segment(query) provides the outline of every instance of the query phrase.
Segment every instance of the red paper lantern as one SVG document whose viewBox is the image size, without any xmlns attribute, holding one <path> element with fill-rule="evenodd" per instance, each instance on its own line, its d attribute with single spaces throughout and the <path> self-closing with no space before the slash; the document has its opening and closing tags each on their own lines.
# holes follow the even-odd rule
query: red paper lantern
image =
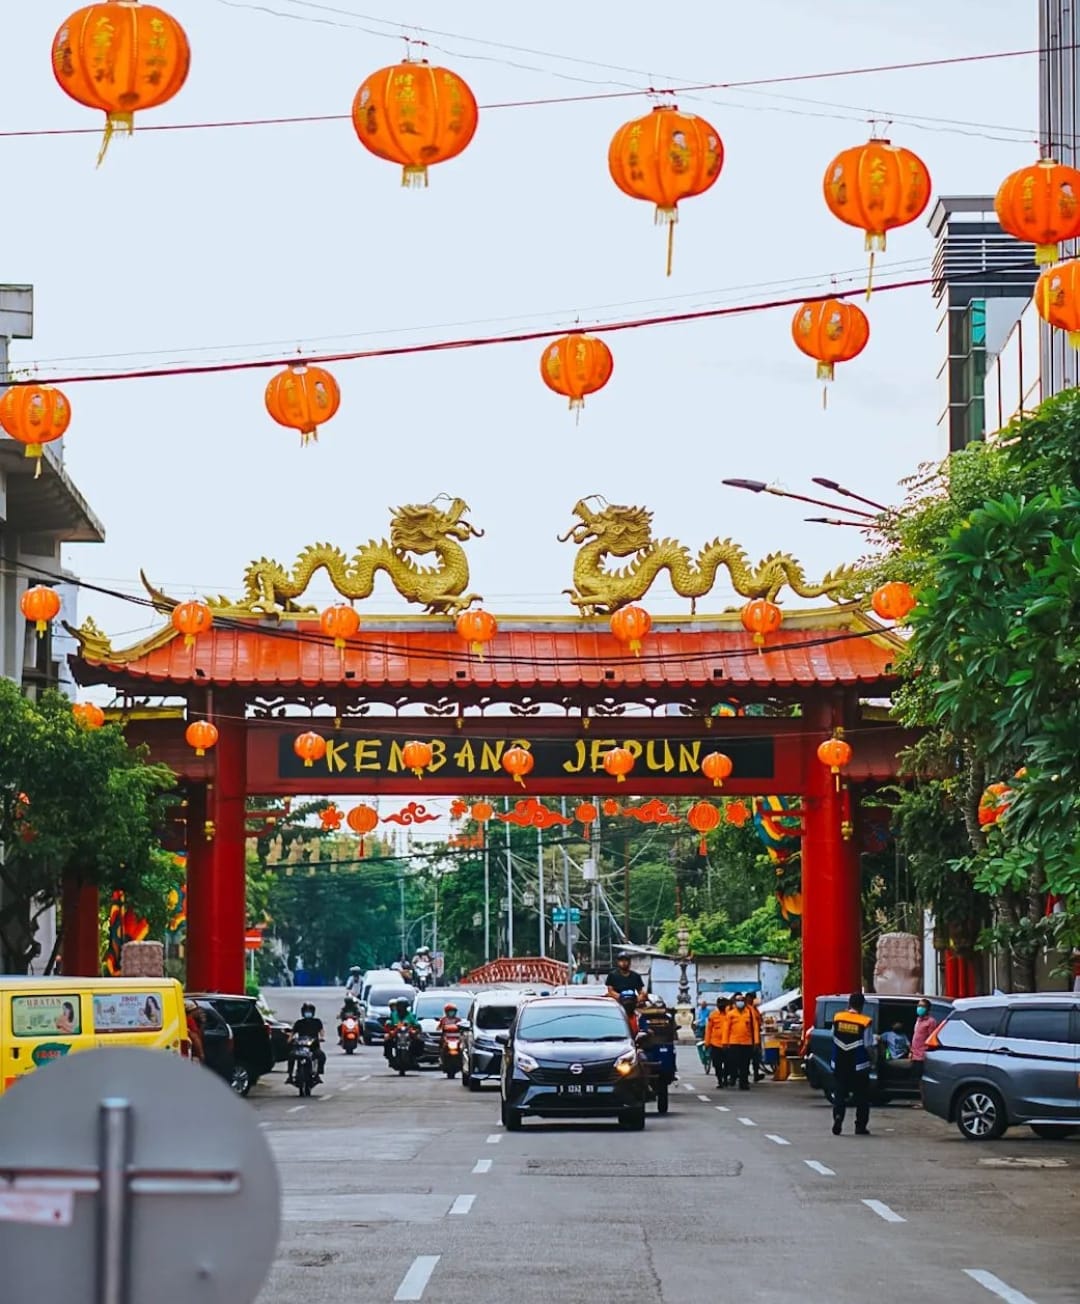
<svg viewBox="0 0 1080 1304">
<path fill-rule="evenodd" d="M 847 742 L 840 738 L 834 737 L 824 741 L 817 747 L 817 757 L 822 764 L 828 766 L 836 779 L 836 784 L 838 791 L 840 786 L 840 773 L 849 764 L 853 754 L 853 749 Z"/>
<path fill-rule="evenodd" d="M 1045 158 L 1012 173 L 1002 182 L 995 199 L 995 210 L 1002 229 L 1020 241 L 1035 243 L 1035 265 L 1053 264 L 1059 257 L 1059 244 L 1080 237 L 1080 172 L 1051 158 Z"/>
<path fill-rule="evenodd" d="M 521 746 L 515 746 L 508 749 L 503 755 L 502 764 L 505 770 L 513 776 L 515 782 L 524 786 L 524 777 L 531 772 L 534 767 L 535 761 L 532 752 Z"/>
<path fill-rule="evenodd" d="M 889 581 L 874 591 L 871 599 L 873 610 L 881 619 L 902 622 L 915 606 L 916 602 L 910 585 L 901 581 Z"/>
<path fill-rule="evenodd" d="M 424 771 L 431 765 L 433 758 L 433 747 L 428 741 L 414 740 L 406 743 L 402 749 L 402 759 L 405 766 L 414 773 L 417 779 L 422 779 Z"/>
<path fill-rule="evenodd" d="M 706 801 L 700 801 L 692 805 L 687 813 L 687 822 L 700 834 L 699 849 L 699 855 L 703 856 L 707 854 L 706 834 L 716 828 L 720 822 L 720 812 L 714 804 Z"/>
<path fill-rule="evenodd" d="M 633 753 L 625 747 L 616 747 L 606 752 L 603 757 L 603 766 L 608 775 L 615 777 L 618 783 L 624 783 L 626 776 L 634 769 L 635 759 Z"/>
<path fill-rule="evenodd" d="M 183 635 L 185 647 L 194 644 L 197 635 L 210 629 L 213 623 L 212 613 L 208 605 L 200 601 L 191 601 L 181 603 L 174 607 L 171 616 L 171 622 L 174 628 Z"/>
<path fill-rule="evenodd" d="M 835 364 L 850 361 L 863 351 L 869 339 L 870 330 L 868 320 L 862 310 L 846 300 L 828 299 L 806 303 L 797 310 L 792 322 L 792 336 L 797 348 L 817 362 L 817 379 L 826 382 L 833 381 Z"/>
<path fill-rule="evenodd" d="M 580 415 L 586 396 L 601 389 L 608 383 L 613 371 L 613 358 L 606 344 L 598 338 L 582 333 L 574 333 L 558 339 L 547 346 L 542 354 L 540 366 L 542 378 L 549 389 L 568 398 L 570 410 Z"/>
<path fill-rule="evenodd" d="M 733 763 L 728 756 L 720 752 L 714 752 L 705 756 L 701 765 L 702 772 L 706 778 L 712 781 L 714 787 L 718 788 L 722 787 L 723 781 L 733 772 Z"/>
<path fill-rule="evenodd" d="M 20 608 L 27 621 L 33 622 L 39 638 L 43 636 L 49 623 L 59 614 L 61 607 L 61 598 L 54 588 L 44 585 L 37 585 L 26 589 L 20 600 Z"/>
<path fill-rule="evenodd" d="M 194 749 L 196 757 L 201 757 L 218 742 L 219 732 L 216 726 L 208 721 L 192 721 L 187 727 L 185 734 L 186 743 Z"/>
<path fill-rule="evenodd" d="M 323 634 L 333 639 L 335 648 L 344 649 L 346 645 L 346 640 L 354 636 L 360 628 L 360 617 L 352 606 L 345 604 L 335 604 L 323 610 L 320 615 L 320 627 Z"/>
<path fill-rule="evenodd" d="M 72 705 L 72 714 L 78 723 L 89 730 L 96 730 L 103 726 L 105 719 L 104 711 L 94 703 L 89 702 L 83 703 L 77 702 Z"/>
<path fill-rule="evenodd" d="M 317 438 L 317 427 L 329 421 L 336 413 L 340 405 L 340 392 L 337 382 L 330 372 L 318 366 L 297 363 L 274 375 L 267 384 L 264 399 L 268 413 L 279 424 L 299 431 L 302 446 Z"/>
<path fill-rule="evenodd" d="M 346 816 L 346 822 L 351 830 L 358 834 L 363 835 L 373 831 L 378 825 L 378 815 L 375 809 L 363 803 L 352 808 Z"/>
<path fill-rule="evenodd" d="M 462 612 L 458 617 L 456 623 L 456 632 L 462 639 L 470 644 L 471 651 L 482 660 L 484 645 L 496 636 L 498 628 L 497 622 L 491 614 L 482 609 L 474 608 Z"/>
<path fill-rule="evenodd" d="M 471 808 L 470 813 L 473 820 L 482 825 L 484 825 L 494 817 L 494 809 L 489 802 L 480 801 L 474 804 Z"/>
<path fill-rule="evenodd" d="M 1033 297 L 1038 313 L 1050 326 L 1066 332 L 1068 342 L 1071 347 L 1080 349 L 1080 259 L 1073 259 L 1044 270 L 1037 281 Z"/>
<path fill-rule="evenodd" d="M 59 389 L 46 385 L 25 385 L 8 388 L 0 397 L 0 426 L 13 438 L 25 445 L 25 457 L 36 459 L 35 478 L 40 476 L 43 445 L 60 438 L 65 434 L 71 420 L 71 410 L 65 395 Z"/>
<path fill-rule="evenodd" d="M 643 640 L 648 634 L 652 625 L 652 619 L 648 611 L 636 604 L 617 609 L 611 616 L 610 623 L 611 630 L 616 639 L 625 644 L 635 656 L 639 656 Z"/>
<path fill-rule="evenodd" d="M 741 610 L 740 617 L 744 628 L 753 635 L 753 641 L 759 648 L 764 646 L 766 635 L 776 632 L 782 623 L 783 613 L 776 604 L 766 599 L 761 598 L 748 601 Z"/>
<path fill-rule="evenodd" d="M 326 755 L 327 745 L 325 738 L 313 731 L 307 731 L 298 735 L 294 740 L 293 748 L 296 755 L 303 760 L 304 768 L 311 768 L 316 761 L 321 759 Z"/>
<path fill-rule="evenodd" d="M 599 812 L 595 804 L 591 802 L 582 802 L 576 808 L 574 814 L 575 819 L 580 823 L 588 835 L 592 823 L 598 818 Z"/>
</svg>

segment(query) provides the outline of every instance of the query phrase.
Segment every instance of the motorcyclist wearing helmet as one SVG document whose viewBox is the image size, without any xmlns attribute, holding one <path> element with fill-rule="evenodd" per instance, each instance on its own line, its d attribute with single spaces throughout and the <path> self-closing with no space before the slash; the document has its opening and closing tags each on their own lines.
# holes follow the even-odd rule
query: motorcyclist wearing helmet
<svg viewBox="0 0 1080 1304">
<path fill-rule="evenodd" d="M 384 1026 L 385 1033 L 384 1050 L 384 1056 L 389 1061 L 391 1057 L 391 1048 L 392 1036 L 395 1029 L 402 1024 L 407 1025 L 413 1038 L 421 1036 L 421 1025 L 411 1007 L 411 1000 L 405 996 L 391 1002 L 389 1017 Z"/>
<path fill-rule="evenodd" d="M 348 979 L 346 983 L 346 992 L 348 996 L 358 999 L 362 985 L 362 972 L 359 966 L 355 965 L 350 967 Z"/>
<path fill-rule="evenodd" d="M 449 1028 L 456 1028 L 460 1023 L 457 1006 L 452 1002 L 448 1002 L 444 1007 L 443 1015 L 437 1022 L 436 1029 L 440 1034 L 444 1032 Z"/>
<path fill-rule="evenodd" d="M 631 968 L 631 957 L 628 951 L 621 951 L 618 955 L 615 968 L 607 975 L 606 982 L 607 994 L 613 998 L 621 1000 L 624 993 L 633 993 L 634 1004 L 644 1000 L 645 992 L 645 985 L 641 976 Z"/>
<path fill-rule="evenodd" d="M 325 1030 L 322 1021 L 316 1017 L 315 1005 L 306 1001 L 301 1008 L 301 1018 L 293 1024 L 293 1039 L 290 1043 L 287 1082 L 294 1083 L 294 1065 L 295 1057 L 291 1047 L 297 1038 L 304 1037 L 312 1039 L 316 1064 L 317 1082 L 321 1082 L 327 1059 L 321 1045 L 325 1037 Z"/>
</svg>

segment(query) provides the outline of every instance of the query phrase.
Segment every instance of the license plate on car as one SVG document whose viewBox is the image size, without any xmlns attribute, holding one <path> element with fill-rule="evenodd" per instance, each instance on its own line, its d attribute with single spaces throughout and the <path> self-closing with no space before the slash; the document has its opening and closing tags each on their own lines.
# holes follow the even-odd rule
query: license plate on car
<svg viewBox="0 0 1080 1304">
<path fill-rule="evenodd" d="M 596 1092 L 596 1086 L 592 1084 L 576 1084 L 564 1084 L 559 1087 L 559 1094 L 570 1095 L 575 1096 L 593 1094 Z"/>
</svg>

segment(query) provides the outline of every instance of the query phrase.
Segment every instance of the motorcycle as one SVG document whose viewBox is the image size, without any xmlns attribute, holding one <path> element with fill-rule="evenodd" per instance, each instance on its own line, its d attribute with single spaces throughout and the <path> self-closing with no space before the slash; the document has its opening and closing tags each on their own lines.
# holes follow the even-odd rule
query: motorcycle
<svg viewBox="0 0 1080 1304">
<path fill-rule="evenodd" d="M 414 1044 L 415 1031 L 406 1024 L 398 1024 L 389 1034 L 391 1039 L 390 1046 L 389 1061 L 391 1069 L 403 1076 L 409 1068 L 416 1068 Z"/>
<path fill-rule="evenodd" d="M 344 1017 L 341 1023 L 339 1038 L 340 1044 L 347 1055 L 352 1055 L 355 1051 L 361 1035 L 360 1023 L 356 1016 L 350 1014 Z"/>
<path fill-rule="evenodd" d="M 673 1013 L 665 1008 L 647 1008 L 640 1009 L 638 1016 L 639 1030 L 635 1040 L 646 1062 L 648 1073 L 648 1090 L 650 1098 L 655 1099 L 658 1114 L 667 1114 L 669 1107 L 670 1087 L 676 1077 L 675 1024 Z"/>
<path fill-rule="evenodd" d="M 447 1078 L 451 1079 L 455 1078 L 461 1066 L 461 1032 L 456 1024 L 444 1028 L 441 1035 L 440 1052 L 440 1065 Z"/>
<path fill-rule="evenodd" d="M 426 991 L 431 983 L 433 970 L 430 960 L 420 959 L 415 962 L 413 969 L 413 984 L 421 991 Z"/>
<path fill-rule="evenodd" d="M 294 1057 L 294 1080 L 301 1097 L 311 1096 L 312 1088 L 316 1085 L 317 1073 L 315 1055 L 315 1040 L 310 1037 L 301 1036 L 296 1039 L 293 1051 Z"/>
</svg>

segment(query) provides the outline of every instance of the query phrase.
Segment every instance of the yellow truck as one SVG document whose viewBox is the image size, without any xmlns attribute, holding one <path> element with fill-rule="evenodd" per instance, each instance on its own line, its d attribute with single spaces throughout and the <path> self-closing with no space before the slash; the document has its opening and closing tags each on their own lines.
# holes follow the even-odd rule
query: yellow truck
<svg viewBox="0 0 1080 1304">
<path fill-rule="evenodd" d="M 160 978 L 120 978 L 44 977 L 0 975 L 0 1091 L 6 1091 L 23 1076 L 71 1053 L 113 1046 L 138 1046 L 187 1056 L 190 1051 L 183 994 L 178 981 Z"/>
</svg>

